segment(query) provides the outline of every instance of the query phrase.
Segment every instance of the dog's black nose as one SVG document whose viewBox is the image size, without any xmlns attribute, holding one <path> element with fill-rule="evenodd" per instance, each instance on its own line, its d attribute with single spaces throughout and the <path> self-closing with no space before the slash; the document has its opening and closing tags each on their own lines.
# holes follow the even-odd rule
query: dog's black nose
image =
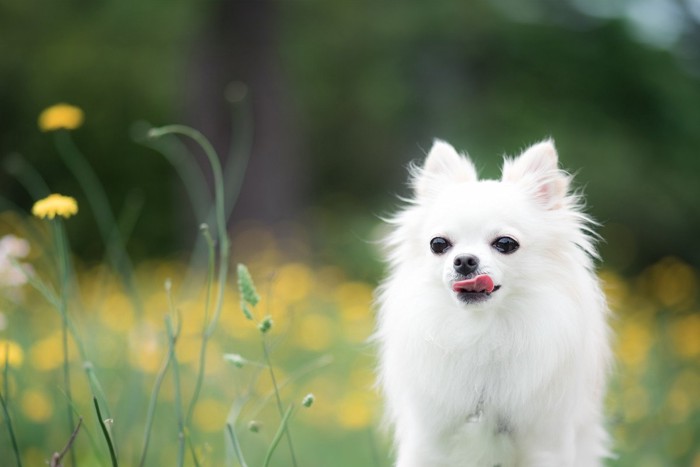
<svg viewBox="0 0 700 467">
<path fill-rule="evenodd" d="M 479 261 L 477 257 L 472 255 L 464 255 L 455 257 L 453 264 L 455 271 L 460 274 L 466 276 L 474 272 L 478 269 Z"/>
</svg>

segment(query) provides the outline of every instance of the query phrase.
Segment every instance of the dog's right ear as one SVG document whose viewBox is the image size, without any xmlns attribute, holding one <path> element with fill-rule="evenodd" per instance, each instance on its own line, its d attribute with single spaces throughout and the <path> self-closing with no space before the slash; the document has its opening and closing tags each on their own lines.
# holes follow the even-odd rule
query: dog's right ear
<svg viewBox="0 0 700 467">
<path fill-rule="evenodd" d="M 437 192 L 447 184 L 451 183 L 468 182 L 477 180 L 477 175 L 476 170 L 473 164 L 466 155 L 461 155 L 449 144 L 441 140 L 435 140 L 432 147 L 427 156 L 423 166 L 415 169 L 413 180 L 413 185 L 415 193 L 417 197 L 428 197 Z"/>
</svg>

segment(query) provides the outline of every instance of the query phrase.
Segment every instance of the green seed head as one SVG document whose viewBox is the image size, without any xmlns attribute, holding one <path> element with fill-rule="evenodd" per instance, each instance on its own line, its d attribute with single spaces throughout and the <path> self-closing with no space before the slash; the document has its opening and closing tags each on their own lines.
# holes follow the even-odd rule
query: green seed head
<svg viewBox="0 0 700 467">
<path fill-rule="evenodd" d="M 242 302 L 245 302 L 254 307 L 256 306 L 260 299 L 255 287 L 253 280 L 246 266 L 242 264 L 238 264 L 237 268 L 238 280 L 238 287 Z"/>
<path fill-rule="evenodd" d="M 311 392 L 304 397 L 302 401 L 302 405 L 307 408 L 311 407 L 314 403 L 315 399 L 314 395 Z"/>
<path fill-rule="evenodd" d="M 272 328 L 273 322 L 270 316 L 267 316 L 262 320 L 258 326 L 259 329 L 262 333 L 266 333 Z"/>
<path fill-rule="evenodd" d="M 247 361 L 246 359 L 239 354 L 224 354 L 224 359 L 228 362 L 239 368 L 243 367 Z"/>
<path fill-rule="evenodd" d="M 262 426 L 261 422 L 260 422 L 256 420 L 251 420 L 248 424 L 248 430 L 253 433 L 258 433 L 260 430 Z"/>
</svg>

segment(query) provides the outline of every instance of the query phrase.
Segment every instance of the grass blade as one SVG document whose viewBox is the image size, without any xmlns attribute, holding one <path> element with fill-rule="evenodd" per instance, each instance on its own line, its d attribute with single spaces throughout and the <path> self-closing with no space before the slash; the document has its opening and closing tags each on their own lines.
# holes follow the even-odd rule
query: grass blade
<svg viewBox="0 0 700 467">
<path fill-rule="evenodd" d="M 272 441 L 264 460 L 263 467 L 268 467 L 273 454 L 282 437 L 286 431 L 288 421 L 293 411 L 293 404 L 287 408 L 281 421 L 277 431 Z"/>
<path fill-rule="evenodd" d="M 8 407 L 2 392 L 0 392 L 0 402 L 2 406 L 5 418 L 7 421 L 8 429 L 11 441 L 13 451 L 16 459 L 16 463 L 18 467 L 22 467 L 22 464 L 18 445 Z"/>
<path fill-rule="evenodd" d="M 209 312 L 211 297 L 212 286 L 214 281 L 215 267 L 215 250 L 214 243 L 207 226 L 204 223 L 201 228 L 202 233 L 207 242 L 209 255 L 205 302 L 204 307 L 204 314 L 202 336 L 199 357 L 199 363 L 195 386 L 191 400 L 189 405 L 185 422 L 186 427 L 190 425 L 200 394 L 205 372 L 207 345 L 211 334 L 208 331 L 210 325 L 209 318 Z"/>
<path fill-rule="evenodd" d="M 152 391 L 149 404 L 147 411 L 146 424 L 144 435 L 143 447 L 141 457 L 138 466 L 144 466 L 147 453 L 150 441 L 150 436 L 154 418 L 157 401 L 160 389 L 168 369 L 175 356 L 175 349 L 179 333 L 179 330 L 175 331 L 173 329 L 170 315 L 166 315 L 165 320 L 166 331 L 168 336 L 168 352 L 162 365 L 156 377 Z M 171 287 L 171 282 L 168 278 L 166 282 L 165 288 L 171 313 L 174 313 L 172 302 Z M 178 397 L 179 395 L 179 387 L 178 389 Z"/>
<path fill-rule="evenodd" d="M 273 386 L 274 393 L 278 409 L 281 415 L 283 414 L 283 407 L 280 394 L 279 386 L 277 382 L 265 336 L 263 334 L 262 339 L 262 344 L 265 361 L 267 365 Z M 282 431 L 286 436 L 293 466 L 297 466 L 296 458 L 290 433 L 286 428 L 286 424 L 282 424 L 281 427 Z M 283 419 L 288 416 L 285 412 Z"/>
<path fill-rule="evenodd" d="M 227 423 L 226 425 L 229 436 L 236 456 L 241 467 L 248 467 L 243 457 L 243 454 L 241 449 L 240 444 L 235 434 L 234 429 L 231 423 Z"/>
<path fill-rule="evenodd" d="M 66 234 L 64 227 L 61 221 L 58 218 L 51 221 L 56 251 L 58 256 L 58 265 L 60 285 L 59 306 L 59 312 L 61 316 L 61 336 L 63 355 L 63 370 L 64 388 L 68 401 L 66 406 L 69 429 L 71 433 L 75 431 L 75 424 L 71 405 L 73 401 L 72 396 L 70 372 L 69 352 L 68 337 L 69 339 L 68 307 L 70 272 Z M 75 453 L 71 442 L 69 444 L 71 465 L 75 465 Z"/>
<path fill-rule="evenodd" d="M 65 164 L 75 177 L 83 190 L 92 209 L 93 214 L 106 249 L 107 255 L 113 267 L 119 276 L 135 309 L 141 315 L 143 311 L 142 306 L 133 277 L 133 269 L 126 250 L 115 216 L 111 207 L 104 187 L 86 158 L 76 146 L 68 131 L 56 131 L 54 135 L 54 142 L 57 150 Z"/>
<path fill-rule="evenodd" d="M 118 464 L 113 444 L 106 426 L 101 414 L 99 405 L 96 397 L 93 396 L 93 400 L 97 415 L 99 423 L 108 446 L 113 467 L 118 467 Z"/>
<path fill-rule="evenodd" d="M 176 343 L 181 331 L 182 321 L 177 314 L 172 302 L 172 295 L 168 293 L 169 306 L 171 315 L 165 315 L 165 321 L 168 339 L 172 344 L 170 347 L 170 355 L 172 362 L 173 379 L 175 395 L 174 397 L 175 409 L 175 413 L 178 425 L 178 435 L 177 466 L 182 467 L 184 464 L 185 440 L 185 433 L 186 429 L 182 410 L 182 406 L 179 365 L 175 351 Z M 173 326 L 172 315 L 178 316 L 177 327 Z"/>
<path fill-rule="evenodd" d="M 82 430 L 85 434 L 91 447 L 96 459 L 100 466 L 104 465 L 101 459 L 99 459 L 100 453 L 101 452 L 98 446 L 94 436 L 87 425 L 82 425 Z M 75 404 L 71 403 L 73 413 L 78 420 L 83 419 Z M 64 398 L 67 400 L 66 394 L 59 387 L 59 390 Z"/>
<path fill-rule="evenodd" d="M 194 140 L 202 149 L 210 164 L 214 180 L 214 198 L 219 259 L 218 286 L 216 302 L 213 314 L 203 332 L 200 356 L 200 375 L 204 374 L 205 357 L 208 340 L 213 334 L 223 307 L 224 295 L 228 274 L 230 247 L 226 222 L 223 174 L 220 160 L 213 147 L 204 135 L 195 129 L 182 125 L 171 125 L 158 128 L 154 128 L 149 131 L 149 137 L 156 138 L 172 133 L 186 136 Z M 188 430 L 192 415 L 194 411 L 199 393 L 200 382 L 198 382 L 185 419 L 186 436 L 191 447 L 191 437 Z M 191 449 L 195 465 L 199 464 L 193 448 Z M 202 378 L 198 376 L 198 381 Z"/>
</svg>

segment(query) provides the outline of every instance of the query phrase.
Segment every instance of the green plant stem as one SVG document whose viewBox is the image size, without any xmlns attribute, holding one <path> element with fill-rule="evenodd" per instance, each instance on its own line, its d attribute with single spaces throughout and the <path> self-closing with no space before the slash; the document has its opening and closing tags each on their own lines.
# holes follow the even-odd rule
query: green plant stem
<svg viewBox="0 0 700 467">
<path fill-rule="evenodd" d="M 182 403 L 179 366 L 175 350 L 175 345 L 180 334 L 182 321 L 179 318 L 177 328 L 174 327 L 171 316 L 175 315 L 175 311 L 170 294 L 168 296 L 169 300 L 170 314 L 166 316 L 165 321 L 168 339 L 172 344 L 170 348 L 173 373 L 174 393 L 175 412 L 178 428 L 178 435 L 177 466 L 182 467 L 184 464 L 185 442 L 186 431 L 182 408 Z"/>
<path fill-rule="evenodd" d="M 59 261 L 60 293 L 58 299 L 58 307 L 62 321 L 62 335 L 64 355 L 64 378 L 66 386 L 66 395 L 69 405 L 73 405 L 70 380 L 70 370 L 68 356 L 68 334 L 71 334 L 75 343 L 93 395 L 98 397 L 103 406 L 107 418 L 112 419 L 107 399 L 101 384 L 95 373 L 93 365 L 88 359 L 83 343 L 69 316 L 67 302 L 70 292 L 69 279 L 71 278 L 70 269 L 69 247 L 64 226 L 61 220 L 57 218 L 51 222 L 54 227 L 54 235 Z M 72 411 L 69 406 L 69 417 L 72 430 L 75 424 Z M 74 449 L 71 445 L 71 462 L 74 463 Z M 112 443 L 117 444 L 113 435 Z"/>
<path fill-rule="evenodd" d="M 118 464 L 115 451 L 110 435 L 108 431 L 104 420 L 100 411 L 100 408 L 96 397 L 93 397 L 93 401 L 96 412 L 101 429 L 102 429 L 103 435 L 108 445 L 110 456 L 112 463 L 112 467 L 118 467 Z"/>
<path fill-rule="evenodd" d="M 206 362 L 206 355 L 208 343 L 210 336 L 207 332 L 209 324 L 209 311 L 211 296 L 211 291 L 214 278 L 214 271 L 215 257 L 214 244 L 208 229 L 203 226 L 202 230 L 204 238 L 206 239 L 209 253 L 208 269 L 204 310 L 202 337 L 199 356 L 199 363 L 197 376 L 193 395 L 188 410 L 186 420 L 186 425 L 189 426 L 200 394 L 203 382 Z"/>
<path fill-rule="evenodd" d="M 66 312 L 65 317 L 67 328 L 75 343 L 87 377 L 92 393 L 100 398 L 107 417 L 111 419 L 111 413 L 108 407 L 106 396 L 96 375 L 92 364 L 87 358 L 87 354 L 81 338 L 68 314 Z M 59 313 L 63 320 L 63 315 L 61 315 L 61 298 L 44 283 L 41 279 L 34 275 L 25 273 L 28 283 L 44 297 Z M 21 265 L 11 258 L 10 261 L 16 268 L 21 268 Z M 73 403 L 68 399 L 69 404 Z"/>
<path fill-rule="evenodd" d="M 187 147 L 176 137 L 170 137 L 158 141 L 150 140 L 139 140 L 139 142 L 163 155 L 168 162 L 172 165 L 180 178 L 185 188 L 197 221 L 202 223 L 207 221 L 207 211 L 211 201 L 207 187 L 206 179 L 200 167 L 191 156 Z"/>
<path fill-rule="evenodd" d="M 9 397 L 9 379 L 8 381 L 9 375 L 9 350 L 10 346 L 8 341 L 5 347 L 5 360 L 3 370 L 3 384 L 2 393 Z"/>
<path fill-rule="evenodd" d="M 231 133 L 238 136 L 230 145 L 228 159 L 224 170 L 226 210 L 227 217 L 230 215 L 236 203 L 241 190 L 244 178 L 250 158 L 254 132 L 251 106 L 249 98 L 232 105 L 231 128 Z"/>
<path fill-rule="evenodd" d="M 84 345 L 68 313 L 67 300 L 70 289 L 68 285 L 70 264 L 68 253 L 69 249 L 63 224 L 60 219 L 56 218 L 50 221 L 53 231 L 53 237 L 57 253 L 60 285 L 58 295 L 37 276 L 33 274 L 25 273 L 28 283 L 44 297 L 58 312 L 61 319 L 63 332 L 62 339 L 64 355 L 64 379 L 68 378 L 69 383 L 69 372 L 67 368 L 67 360 L 68 332 L 71 335 L 76 346 L 85 371 L 92 394 L 99 397 L 108 418 L 112 418 L 106 396 L 92 365 L 88 358 Z M 74 420 L 72 410 L 73 403 L 70 391 L 70 384 L 66 384 L 66 393 L 65 393 L 68 406 L 71 411 L 69 419 Z M 20 270 L 24 271 L 16 261 L 10 259 L 11 263 Z"/>
<path fill-rule="evenodd" d="M 17 467 L 22 467 L 22 459 L 19 454 L 19 446 L 17 443 L 17 438 L 15 435 L 15 430 L 12 424 L 12 418 L 10 418 L 10 410 L 3 394 L 9 395 L 7 378 L 9 374 L 8 374 L 10 354 L 10 344 L 8 343 L 5 347 L 5 366 L 2 371 L 3 375 L 3 387 L 1 392 L 0 390 L 0 402 L 2 405 L 2 410 L 5 415 L 5 420 L 7 420 L 7 430 L 10 435 L 10 441 L 12 444 L 12 451 L 15 455 L 15 459 L 17 463 Z"/>
<path fill-rule="evenodd" d="M 228 263 L 230 251 L 226 225 L 223 173 L 220 161 L 212 145 L 199 131 L 183 125 L 171 125 L 151 130 L 150 135 L 157 137 L 172 133 L 179 134 L 190 137 L 200 145 L 209 161 L 214 178 L 215 206 L 217 230 L 217 240 L 219 244 L 219 280 L 217 298 L 213 316 L 205 333 L 209 336 L 213 333 L 223 306 L 223 301 L 228 269 Z"/>
<path fill-rule="evenodd" d="M 20 182 L 31 196 L 35 199 L 41 199 L 49 195 L 50 191 L 47 184 L 33 166 L 28 163 L 20 154 L 15 153 L 7 157 L 3 162 L 3 167 Z"/>
<path fill-rule="evenodd" d="M 172 135 L 159 141 L 139 138 L 138 142 L 160 153 L 174 167 L 186 190 L 196 220 L 200 223 L 207 223 L 214 220 L 213 212 L 209 212 L 213 202 L 202 169 L 183 142 L 176 136 Z M 206 242 L 203 237 L 197 236 L 194 243 L 187 268 L 187 275 L 184 284 L 190 284 L 191 290 L 198 290 L 201 283 L 197 275 L 202 265 Z"/>
<path fill-rule="evenodd" d="M 232 445 L 234 452 L 241 467 L 247 467 L 247 463 L 245 461 L 241 448 L 240 444 L 236 435 L 235 434 L 234 428 L 230 422 L 226 424 L 227 431 L 231 440 Z"/>
<path fill-rule="evenodd" d="M 273 454 L 280 440 L 286 432 L 288 437 L 287 423 L 293 411 L 293 405 L 290 405 L 287 409 L 283 414 L 280 424 L 268 450 L 263 463 L 263 467 L 268 467 Z"/>
<path fill-rule="evenodd" d="M 200 465 L 194 445 L 192 441 L 192 438 L 188 436 L 187 440 L 187 444 L 190 450 L 190 453 L 192 457 L 194 464 L 195 467 L 200 467 Z"/>
<path fill-rule="evenodd" d="M 5 419 L 7 422 L 8 430 L 12 446 L 13 452 L 15 456 L 17 466 L 22 467 L 20 452 L 17 441 L 11 417 L 10 416 L 8 404 L 3 396 L 3 393 L 0 393 L 0 402 L 2 406 L 4 414 Z"/>
<path fill-rule="evenodd" d="M 70 370 L 68 358 L 68 336 L 67 323 L 64 318 L 62 325 L 62 343 L 64 358 L 63 368 L 64 386 L 69 401 L 72 401 L 70 374 Z M 69 404 L 67 407 L 67 414 L 68 426 L 71 433 L 75 428 L 75 424 L 72 411 Z M 75 453 L 71 444 L 70 451 L 71 465 L 75 465 Z"/>
<path fill-rule="evenodd" d="M 170 125 L 152 129 L 150 133 L 152 137 L 160 137 L 167 134 L 180 134 L 188 137 L 192 139 L 200 145 L 208 159 L 211 166 L 214 179 L 215 203 L 216 217 L 220 247 L 220 254 L 228 256 L 228 240 L 226 230 L 226 221 L 224 201 L 224 192 L 223 173 L 221 164 L 216 152 L 210 142 L 198 131 L 192 128 L 182 125 Z"/>
<path fill-rule="evenodd" d="M 169 333 L 168 331 L 168 338 L 169 346 L 167 355 L 156 377 L 151 395 L 147 412 L 142 452 L 138 466 L 144 466 L 145 464 L 155 412 L 159 391 L 170 364 L 175 355 L 175 348 L 178 335 Z M 167 317 L 166 315 L 166 327 L 168 326 Z M 170 291 L 168 288 L 167 292 L 170 297 Z"/>
<path fill-rule="evenodd" d="M 91 166 L 75 145 L 68 131 L 61 130 L 54 132 L 56 147 L 65 164 L 71 171 L 81 186 L 91 207 L 111 263 L 119 275 L 137 312 L 141 315 L 142 307 L 133 279 L 133 271 L 120 234 L 115 217 L 109 203 L 105 190 Z"/>
<path fill-rule="evenodd" d="M 326 354 L 300 368 L 292 374 L 280 382 L 278 382 L 278 389 L 281 390 L 289 384 L 310 373 L 326 366 L 332 363 L 333 359 L 332 355 Z M 260 399 L 255 407 L 251 409 L 249 417 L 254 419 L 267 405 L 269 400 L 275 396 L 275 390 L 273 389 Z M 262 366 L 267 369 L 267 364 Z"/>
<path fill-rule="evenodd" d="M 144 207 L 145 201 L 145 196 L 140 190 L 134 190 L 126 194 L 122 210 L 121 210 L 117 219 L 116 231 L 112 235 L 121 235 L 122 241 L 126 244 L 131 236 Z"/>
<path fill-rule="evenodd" d="M 68 339 L 68 309 L 67 304 L 69 291 L 68 282 L 68 258 L 65 240 L 65 233 L 60 219 L 56 218 L 51 221 L 58 255 L 60 288 L 59 301 L 59 311 L 62 323 L 61 329 L 62 333 L 63 367 L 64 389 L 68 400 L 67 409 L 67 417 L 69 429 L 69 433 L 73 433 L 75 429 L 75 423 L 71 406 L 73 401 L 71 388 L 70 373 Z M 71 443 L 70 450 L 71 465 L 75 465 L 75 453 Z"/>
<path fill-rule="evenodd" d="M 276 402 L 280 414 L 284 422 L 286 416 L 282 402 L 279 389 L 273 368 L 270 355 L 265 336 L 263 334 L 262 341 L 263 352 L 266 364 L 267 364 L 274 390 Z M 293 466 L 297 466 L 296 458 L 291 437 L 289 431 L 286 426 L 286 422 L 279 427 L 286 436 L 287 441 Z M 289 410 L 291 410 L 291 405 Z"/>
<path fill-rule="evenodd" d="M 161 137 L 167 134 L 179 134 L 189 137 L 199 144 L 207 157 L 211 166 L 214 179 L 214 196 L 216 216 L 217 234 L 219 245 L 219 264 L 217 297 L 213 315 L 209 323 L 205 321 L 201 345 L 199 371 L 195 391 L 191 400 L 185 421 L 185 428 L 189 427 L 198 399 L 205 370 L 207 344 L 215 329 L 222 309 L 227 279 L 229 258 L 229 243 L 226 226 L 223 174 L 220 161 L 210 142 L 198 131 L 183 125 L 171 125 L 153 129 L 148 133 L 152 137 Z M 194 462 L 198 463 L 193 448 L 192 450 Z M 208 305 L 205 310 L 205 314 L 208 315 Z M 210 246 L 210 261 L 212 256 Z"/>
<path fill-rule="evenodd" d="M 100 450 L 97 444 L 94 436 L 91 432 L 87 425 L 83 425 L 82 430 L 86 435 L 90 444 L 95 455 L 98 460 L 100 466 L 104 465 L 99 458 Z M 80 420 L 82 418 L 74 403 L 71 408 L 72 408 L 74 416 Z M 62 395 L 65 397 L 65 394 Z"/>
</svg>

